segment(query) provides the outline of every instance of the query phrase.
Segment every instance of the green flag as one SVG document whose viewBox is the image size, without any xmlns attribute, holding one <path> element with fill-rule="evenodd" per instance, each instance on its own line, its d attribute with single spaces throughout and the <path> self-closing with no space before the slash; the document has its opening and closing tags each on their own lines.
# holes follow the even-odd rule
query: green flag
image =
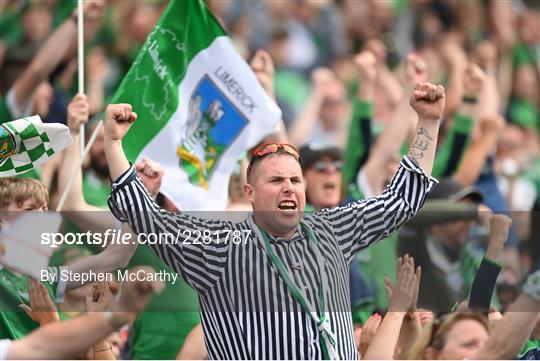
<svg viewBox="0 0 540 361">
<path fill-rule="evenodd" d="M 165 173 L 161 191 L 182 210 L 224 210 L 227 202 L 228 180 L 240 155 L 255 145 L 266 135 L 275 131 L 281 114 L 274 102 L 267 96 L 248 65 L 235 50 L 232 43 L 216 20 L 201 1 L 171 1 L 157 25 L 149 35 L 144 45 L 113 99 L 113 103 L 130 103 L 138 114 L 138 119 L 123 140 L 124 149 L 129 160 L 133 162 L 146 156 L 164 165 Z"/>
<path fill-rule="evenodd" d="M 19 175 L 37 167 L 56 154 L 61 151 L 71 143 L 71 137 L 68 127 L 59 123 L 43 123 L 38 115 L 0 124 L 0 177 L 6 177 Z"/>
</svg>

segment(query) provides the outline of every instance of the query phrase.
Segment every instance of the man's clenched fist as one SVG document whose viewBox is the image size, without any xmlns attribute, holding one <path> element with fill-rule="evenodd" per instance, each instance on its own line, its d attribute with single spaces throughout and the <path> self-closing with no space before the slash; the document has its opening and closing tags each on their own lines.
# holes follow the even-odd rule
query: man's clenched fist
<svg viewBox="0 0 540 361">
<path fill-rule="evenodd" d="M 445 104 L 445 91 L 443 86 L 439 85 L 435 85 L 425 82 L 416 84 L 416 85 L 411 95 L 409 102 L 411 106 L 417 113 L 421 120 L 439 121 L 441 119 Z"/>
<path fill-rule="evenodd" d="M 164 173 L 164 169 L 160 164 L 149 159 L 145 157 L 136 166 L 137 175 L 140 177 L 144 185 L 154 199 L 156 198 L 162 183 Z"/>
<path fill-rule="evenodd" d="M 129 129 L 131 125 L 137 118 L 137 114 L 132 111 L 132 106 L 129 104 L 112 104 L 106 107 L 104 126 L 105 126 L 105 137 L 111 140 L 121 140 L 125 135 Z"/>
<path fill-rule="evenodd" d="M 504 242 L 507 240 L 510 228 L 512 223 L 512 219 L 505 215 L 501 214 L 494 214 L 490 219 L 490 227 L 491 239 L 497 241 Z"/>
</svg>

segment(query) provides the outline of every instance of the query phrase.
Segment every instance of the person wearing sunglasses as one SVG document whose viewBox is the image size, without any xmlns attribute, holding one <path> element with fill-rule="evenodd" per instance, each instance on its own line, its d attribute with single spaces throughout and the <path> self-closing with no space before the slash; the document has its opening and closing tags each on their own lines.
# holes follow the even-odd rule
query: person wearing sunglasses
<svg viewBox="0 0 540 361">
<path fill-rule="evenodd" d="M 325 208 L 329 208 L 339 206 L 341 199 L 341 179 L 343 164 L 343 155 L 341 150 L 337 147 L 327 146 L 317 147 L 314 145 L 305 145 L 300 150 L 300 162 L 306 184 L 306 199 L 307 201 L 306 210 L 319 210 Z"/>
<path fill-rule="evenodd" d="M 151 247 L 173 270 L 181 274 L 199 294 L 199 305 L 209 359 L 357 359 L 350 309 L 348 265 L 357 253 L 398 229 L 420 209 L 427 195 L 436 182 L 431 176 L 440 121 L 445 102 L 444 87 L 420 82 L 411 94 L 410 103 L 419 116 L 418 127 L 408 156 L 404 157 L 398 170 L 387 189 L 379 196 L 342 207 L 336 207 L 311 214 L 304 214 L 306 203 L 305 185 L 300 164 L 300 154 L 293 146 L 281 143 L 263 144 L 255 149 L 247 170 L 247 182 L 242 186 L 253 210 L 244 221 L 236 222 L 203 219 L 184 213 L 170 213 L 160 208 L 147 193 L 122 150 L 122 139 L 138 116 L 129 104 L 108 105 L 105 115 L 105 148 L 113 184 L 109 203 L 112 213 L 122 222 L 128 222 L 141 241 L 153 234 L 158 236 L 186 232 L 205 235 L 204 240 L 196 242 L 188 237 L 176 242 L 152 242 Z M 235 236 L 225 241 L 227 232 Z"/>
</svg>

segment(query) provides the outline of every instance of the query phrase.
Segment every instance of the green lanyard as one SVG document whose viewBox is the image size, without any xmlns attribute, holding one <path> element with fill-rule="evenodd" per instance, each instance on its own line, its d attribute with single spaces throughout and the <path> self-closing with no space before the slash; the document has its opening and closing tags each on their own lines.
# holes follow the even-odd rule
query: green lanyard
<svg viewBox="0 0 540 361">
<path fill-rule="evenodd" d="M 282 260 L 271 246 L 268 234 L 262 229 L 257 226 L 253 227 L 263 240 L 263 245 L 272 263 L 277 269 L 280 276 L 285 283 L 295 299 L 316 324 L 318 330 L 323 341 L 321 344 L 324 359 L 329 360 L 334 360 L 339 359 L 336 349 L 337 340 L 335 334 L 331 331 L 330 316 L 326 306 L 326 289 L 327 279 L 322 255 L 319 250 L 318 243 L 314 235 L 312 230 L 303 224 L 300 225 L 307 236 L 309 242 L 314 243 L 319 271 L 322 279 L 319 283 L 319 302 L 321 306 L 321 315 L 317 314 L 316 309 L 309 301 L 306 295 L 296 284 L 291 273 L 286 267 Z"/>
</svg>

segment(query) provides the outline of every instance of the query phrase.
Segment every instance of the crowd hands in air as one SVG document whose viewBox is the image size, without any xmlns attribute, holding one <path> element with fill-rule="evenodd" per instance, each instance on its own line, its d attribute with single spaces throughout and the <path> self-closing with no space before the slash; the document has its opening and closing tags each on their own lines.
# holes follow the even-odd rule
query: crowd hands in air
<svg viewBox="0 0 540 361">
<path fill-rule="evenodd" d="M 523 347 L 539 339 L 540 290 L 529 287 L 520 292 L 529 272 L 532 285 L 540 252 L 538 218 L 533 211 L 540 209 L 538 89 L 538 59 L 526 51 L 540 42 L 539 10 L 524 6 L 518 11 L 507 2 L 446 4 L 442 10 L 418 1 L 398 10 L 384 3 L 345 1 L 338 5 L 316 5 L 292 1 L 287 12 L 268 2 L 262 6 L 269 14 L 263 36 L 246 30 L 262 9 L 251 7 L 234 15 L 217 1 L 209 1 L 210 8 L 225 26 L 247 60 L 266 93 L 284 109 L 279 131 L 263 141 L 288 142 L 316 159 L 302 168 L 308 203 L 316 210 L 369 198 L 383 192 L 403 155 L 418 163 L 425 173 L 441 181 L 418 215 L 393 237 L 393 244 L 352 263 L 362 271 L 363 285 L 352 283 L 351 288 L 368 286 L 369 293 L 361 306 L 351 300 L 357 346 L 361 359 L 440 359 L 515 358 L 536 349 Z M 133 122 L 142 121 L 129 104 L 107 104 L 122 69 L 119 60 L 130 59 L 130 49 L 140 45 L 159 17 L 162 6 L 133 3 L 86 2 L 85 19 L 88 39 L 113 23 L 102 15 L 110 7 L 113 18 L 125 19 L 130 26 L 119 30 L 120 40 L 91 46 L 87 61 L 87 94 L 70 94 L 76 70 L 74 48 L 77 27 L 70 17 L 52 31 L 51 19 L 56 10 L 46 3 L 24 11 L 21 17 L 42 16 L 49 29 L 43 33 L 24 26 L 25 39 L 0 38 L 0 70 L 3 78 L 10 66 L 18 69 L 16 79 L 2 81 L 1 96 L 11 95 L 12 113 L 23 116 L 23 110 L 68 124 L 74 142 L 64 152 L 44 165 L 40 182 L 0 179 L 2 198 L 0 211 L 54 208 L 81 159 L 79 150 L 80 124 L 86 124 L 87 140 L 97 126 L 95 119 L 104 116 L 104 125 L 70 188 L 63 211 L 80 232 L 101 232 L 118 227 L 118 222 L 106 208 L 106 196 L 98 194 L 131 167 L 123 155 L 121 140 Z M 165 286 L 159 282 L 94 283 L 66 282 L 64 308 L 43 283 L 28 277 L 26 303 L 18 304 L 16 317 L 35 323 L 33 329 L 18 337 L 10 346 L 8 358 L 64 358 L 113 359 L 135 346 L 125 340 L 138 313 L 146 308 L 150 296 Z M 79 253 L 64 265 L 74 272 L 110 272 L 128 266 L 138 246 L 111 244 L 105 248 Z M 134 166 L 150 195 L 165 209 L 176 212 L 178 208 L 159 192 L 165 171 L 155 160 L 145 158 Z M 325 53 L 311 47 L 311 55 L 296 61 L 286 52 L 302 34 L 284 20 L 290 20 L 309 33 L 321 36 L 327 48 Z M 175 332 L 185 340 L 175 352 L 181 358 L 206 358 L 200 326 Z M 229 210 L 249 210 L 251 205 L 239 189 L 244 181 L 248 159 L 243 159 L 231 178 Z M 19 65 L 9 56 L 18 42 L 33 45 L 33 55 Z M 418 38 L 397 43 L 399 29 L 406 33 L 405 19 L 415 16 Z M 50 108 L 54 98 L 71 98 L 63 120 L 57 108 Z M 333 21 L 318 29 L 305 24 L 318 23 L 329 17 L 337 17 L 339 26 Z M 54 88 L 48 80 L 60 63 L 64 70 L 55 73 Z M 0 5 L 13 12 L 17 0 Z M 437 144 L 434 165 L 426 160 Z M 483 15 L 486 23 L 469 16 L 470 12 Z M 0 272 L 25 277 L 5 267 Z M 61 318 L 62 309 L 78 314 Z M 393 42 L 382 36 L 385 30 L 393 34 Z M 395 267 L 383 267 L 379 263 L 395 263 Z M 487 35 L 479 41 L 480 29 Z M 18 182 L 27 190 L 22 194 Z"/>
</svg>

